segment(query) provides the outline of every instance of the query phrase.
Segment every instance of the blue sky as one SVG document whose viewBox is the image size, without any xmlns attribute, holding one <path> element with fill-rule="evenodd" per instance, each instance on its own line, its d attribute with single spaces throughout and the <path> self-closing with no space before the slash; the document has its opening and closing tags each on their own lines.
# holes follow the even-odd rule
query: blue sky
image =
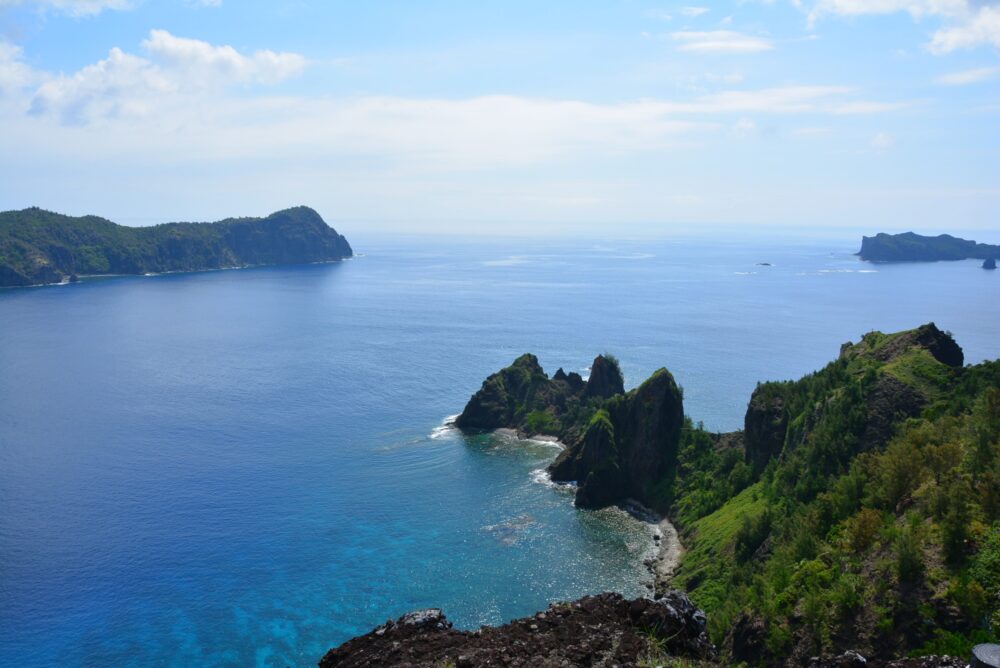
<svg viewBox="0 0 1000 668">
<path fill-rule="evenodd" d="M 1000 193 L 1000 4 L 973 0 L 738 0 L 731 2 L 306 2 L 171 0 L 0 0 L 0 210 L 34 205 L 75 214 L 96 213 L 130 225 L 260 214 L 295 204 L 310 204 L 338 228 L 393 232 L 657 234 L 718 224 L 776 228 L 929 231 L 997 229 Z"/>
</svg>

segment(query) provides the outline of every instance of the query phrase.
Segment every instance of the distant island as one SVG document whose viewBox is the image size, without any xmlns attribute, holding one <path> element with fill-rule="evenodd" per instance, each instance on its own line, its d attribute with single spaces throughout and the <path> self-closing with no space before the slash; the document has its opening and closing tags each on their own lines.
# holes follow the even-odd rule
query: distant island
<svg viewBox="0 0 1000 668">
<path fill-rule="evenodd" d="M 683 413 L 683 393 L 668 370 L 660 369 L 636 388 L 626 392 L 618 361 L 608 354 L 595 358 L 588 378 L 561 370 L 548 377 L 535 356 L 527 353 L 486 379 L 454 423 L 467 432 L 509 428 L 527 436 L 556 438 L 566 446 L 547 469 L 553 481 L 575 482 L 575 503 L 586 509 L 638 502 L 668 517 L 678 528 L 686 552 L 669 579 L 657 578 L 653 599 L 625 600 L 611 593 L 556 604 L 533 616 L 470 633 L 455 630 L 440 610 L 426 610 L 391 621 L 328 652 L 320 666 L 482 665 L 769 666 L 936 668 L 965 666 L 975 644 L 992 641 L 1000 625 L 1000 459 L 1000 360 L 966 366 L 963 351 L 951 335 L 931 324 L 892 334 L 870 331 L 856 343 L 844 343 L 836 360 L 799 380 L 761 383 L 750 395 L 742 431 L 712 434 Z"/>
<path fill-rule="evenodd" d="M 863 236 L 861 249 L 858 254 L 862 260 L 874 262 L 924 262 L 971 259 L 992 260 L 1000 257 L 1000 246 L 981 243 L 944 234 L 932 237 L 908 232 L 899 234 L 880 233 L 873 237 Z"/>
<path fill-rule="evenodd" d="M 300 206 L 276 212 L 264 218 L 232 218 L 212 223 L 168 223 L 146 227 L 121 226 L 98 216 L 72 217 L 34 207 L 18 211 L 0 212 L 0 287 L 26 286 L 76 281 L 82 275 L 139 274 L 192 271 L 250 266 L 326 262 L 352 257 L 353 251 L 347 240 L 327 224 L 318 213 L 309 207 Z"/>
</svg>

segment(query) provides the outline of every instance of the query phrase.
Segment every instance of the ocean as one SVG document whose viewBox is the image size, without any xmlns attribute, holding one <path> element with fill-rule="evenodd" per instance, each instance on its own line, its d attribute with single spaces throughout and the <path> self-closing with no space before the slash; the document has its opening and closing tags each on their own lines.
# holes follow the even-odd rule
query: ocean
<svg viewBox="0 0 1000 668">
<path fill-rule="evenodd" d="M 0 291 L 0 665 L 37 666 L 314 665 L 327 649 L 411 609 L 440 606 L 458 627 L 473 628 L 529 614 L 554 601 L 612 589 L 633 597 L 645 592 L 652 528 L 616 509 L 585 513 L 572 507 L 572 492 L 548 484 L 541 470 L 556 454 L 554 445 L 493 435 L 463 435 L 445 425 L 487 376 L 525 352 L 535 352 L 546 370 L 585 371 L 599 352 L 618 356 L 629 387 L 665 365 L 684 388 L 686 413 L 712 430 L 739 429 L 747 401 L 757 381 L 800 377 L 836 358 L 841 344 L 873 329 L 896 331 L 931 321 L 954 333 L 971 363 L 1000 355 L 1000 274 L 981 270 L 977 261 L 872 266 L 857 260 L 855 238 L 637 241 L 358 238 L 345 229 L 360 256 L 344 263 L 91 280 L 75 285 Z"/>
</svg>

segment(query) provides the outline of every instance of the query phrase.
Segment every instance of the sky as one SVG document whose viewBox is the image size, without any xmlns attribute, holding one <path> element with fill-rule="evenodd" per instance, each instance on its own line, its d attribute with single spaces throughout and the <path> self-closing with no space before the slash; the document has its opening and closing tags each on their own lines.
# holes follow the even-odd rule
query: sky
<svg viewBox="0 0 1000 668">
<path fill-rule="evenodd" d="M 939 231 L 1000 229 L 1000 2 L 977 0 L 761 0 L 650 2 L 635 0 L 320 1 L 196 0 L 0 0 L 0 211 L 35 206 L 75 215 L 96 214 L 131 225 L 261 214 L 304 203 L 317 209 L 334 227 L 400 234 L 665 234 L 675 229 L 735 225 L 748 229 L 834 229 Z"/>
</svg>

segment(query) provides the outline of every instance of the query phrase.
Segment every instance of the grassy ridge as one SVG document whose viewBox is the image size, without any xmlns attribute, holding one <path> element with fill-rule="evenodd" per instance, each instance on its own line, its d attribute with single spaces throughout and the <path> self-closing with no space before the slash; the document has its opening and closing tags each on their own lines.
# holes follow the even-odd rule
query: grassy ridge
<svg viewBox="0 0 1000 668">
<path fill-rule="evenodd" d="M 742 451 L 689 424 L 680 456 L 680 478 L 666 491 L 689 550 L 674 580 L 708 611 L 713 638 L 732 653 L 732 660 L 760 664 L 803 661 L 809 656 L 856 647 L 874 657 L 904 653 L 965 652 L 971 643 L 997 637 L 1000 621 L 1000 361 L 962 368 L 940 362 L 920 340 L 925 328 L 893 335 L 872 333 L 824 369 L 799 381 L 761 385 L 755 398 L 778 399 L 786 426 L 778 453 L 756 477 L 747 467 Z"/>
</svg>

